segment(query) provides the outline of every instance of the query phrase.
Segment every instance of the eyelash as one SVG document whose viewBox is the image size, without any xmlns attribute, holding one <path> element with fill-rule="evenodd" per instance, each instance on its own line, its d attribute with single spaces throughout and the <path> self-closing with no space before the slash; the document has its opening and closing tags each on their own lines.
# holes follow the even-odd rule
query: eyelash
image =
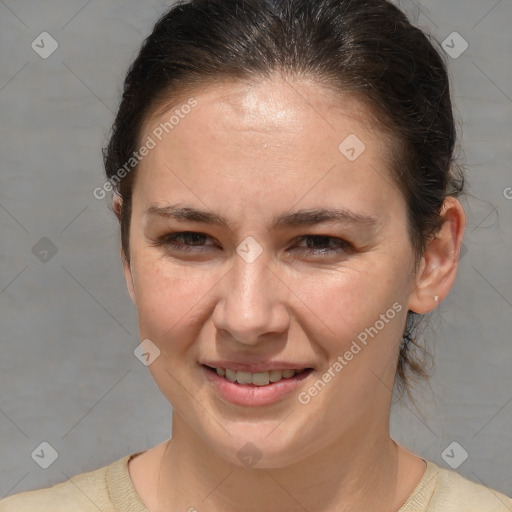
<svg viewBox="0 0 512 512">
<path fill-rule="evenodd" d="M 182 235 L 189 236 L 197 235 L 211 239 L 211 237 L 203 233 L 187 231 L 183 232 L 176 232 L 167 234 L 161 237 L 154 242 L 153 245 L 158 246 L 170 247 L 180 252 L 195 253 L 203 253 L 208 251 L 208 249 L 199 248 L 195 249 L 192 247 L 200 247 L 176 242 L 175 239 Z M 316 256 L 329 255 L 336 253 L 347 253 L 355 250 L 354 246 L 348 242 L 339 238 L 323 235 L 303 235 L 299 241 L 301 242 L 307 239 L 333 240 L 337 242 L 338 246 L 337 248 L 323 249 L 299 248 L 302 251 Z"/>
</svg>

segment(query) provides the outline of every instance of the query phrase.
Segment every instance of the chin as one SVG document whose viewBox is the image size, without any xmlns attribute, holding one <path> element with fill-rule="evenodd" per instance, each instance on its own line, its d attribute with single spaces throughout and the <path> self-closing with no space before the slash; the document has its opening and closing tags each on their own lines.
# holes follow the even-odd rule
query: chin
<svg viewBox="0 0 512 512">
<path fill-rule="evenodd" d="M 308 446 L 308 453 L 312 447 L 312 443 L 303 438 L 289 439 L 289 432 L 283 432 L 277 433 L 276 427 L 282 419 L 271 427 L 264 428 L 256 422 L 252 428 L 245 423 L 234 429 L 230 429 L 232 437 L 224 432 L 223 439 L 206 439 L 216 453 L 230 463 L 244 469 L 260 469 L 281 468 L 296 463 L 308 455 L 303 447 Z M 283 433 L 288 438 L 283 440 Z"/>
</svg>

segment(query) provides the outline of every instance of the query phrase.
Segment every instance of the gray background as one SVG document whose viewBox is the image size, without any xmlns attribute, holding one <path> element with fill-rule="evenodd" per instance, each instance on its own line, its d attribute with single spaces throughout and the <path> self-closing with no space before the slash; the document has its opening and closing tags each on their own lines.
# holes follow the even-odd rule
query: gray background
<svg viewBox="0 0 512 512">
<path fill-rule="evenodd" d="M 0 343 L 0 497 L 57 483 L 79 473 L 99 468 L 127 454 L 148 448 L 170 437 L 172 410 L 145 368 L 132 354 L 139 343 L 135 309 L 125 288 L 119 256 L 117 221 L 104 202 L 94 198 L 91 191 L 104 182 L 100 148 L 104 145 L 118 104 L 123 77 L 139 46 L 170 2 L 125 0 L 48 0 L 44 2 L 0 0 Z M 456 30 L 470 45 L 458 59 L 447 57 L 452 78 L 457 121 L 462 133 L 463 154 L 472 198 L 464 202 L 469 223 L 456 286 L 432 318 L 425 334 L 436 361 L 432 382 L 415 393 L 417 407 L 407 401 L 393 407 L 391 431 L 395 439 L 422 456 L 450 470 L 441 453 L 456 440 L 470 455 L 456 472 L 512 496 L 512 343 L 512 274 L 510 270 L 512 203 L 503 192 L 512 185 L 511 161 L 512 79 L 511 65 L 512 43 L 512 3 L 508 0 L 423 1 L 421 5 L 409 0 L 400 2 L 410 19 L 440 41 Z M 45 60 L 31 48 L 31 43 L 42 31 L 49 31 L 60 47 Z M 45 471 L 30 456 L 44 440 L 58 451 L 58 459 Z M 58 251 L 45 262 L 36 257 L 32 249 L 44 237 L 50 239 Z M 455 459 L 463 452 L 456 447 Z"/>
</svg>

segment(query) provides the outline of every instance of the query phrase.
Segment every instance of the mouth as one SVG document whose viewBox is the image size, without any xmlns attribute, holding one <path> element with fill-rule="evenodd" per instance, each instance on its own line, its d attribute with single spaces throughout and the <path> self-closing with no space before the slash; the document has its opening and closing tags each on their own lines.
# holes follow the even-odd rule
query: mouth
<svg viewBox="0 0 512 512">
<path fill-rule="evenodd" d="M 261 371 L 253 373 L 221 367 L 214 367 L 204 364 L 199 365 L 206 380 L 212 387 L 213 392 L 225 402 L 246 407 L 267 406 L 290 398 L 301 387 L 305 385 L 305 379 L 309 378 L 314 372 L 313 368 L 304 368 Z"/>
<path fill-rule="evenodd" d="M 212 367 L 204 364 L 203 367 L 232 383 L 235 383 L 243 385 L 260 387 L 279 382 L 284 379 L 289 379 L 295 377 L 295 376 L 303 378 L 313 371 L 313 368 L 271 370 L 251 373 L 246 371 L 235 370 L 228 368 Z"/>
</svg>

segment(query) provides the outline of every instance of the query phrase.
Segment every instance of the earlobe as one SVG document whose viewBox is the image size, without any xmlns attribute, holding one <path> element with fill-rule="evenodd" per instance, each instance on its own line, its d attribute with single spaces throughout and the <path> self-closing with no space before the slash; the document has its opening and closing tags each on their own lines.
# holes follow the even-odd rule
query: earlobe
<svg viewBox="0 0 512 512">
<path fill-rule="evenodd" d="M 112 208 L 118 220 L 121 221 L 122 207 L 122 198 L 119 194 L 115 193 L 114 192 L 112 203 Z"/>
<path fill-rule="evenodd" d="M 127 259 L 121 244 L 120 246 L 121 262 L 122 260 L 123 271 L 128 291 L 132 301 L 135 303 L 135 289 L 133 276 L 130 263 Z M 122 198 L 119 194 L 115 193 L 113 197 L 112 208 L 120 223 L 121 222 L 122 212 Z"/>
<path fill-rule="evenodd" d="M 440 229 L 428 243 L 424 253 L 422 263 L 416 278 L 415 288 L 409 298 L 408 308 L 416 313 L 423 314 L 434 310 L 438 305 L 448 294 L 454 283 L 456 276 L 460 251 L 462 244 L 466 220 L 464 211 L 458 200 L 452 197 L 446 197 L 441 212 L 443 223 Z"/>
<path fill-rule="evenodd" d="M 134 282 L 133 275 L 130 264 L 127 260 L 125 256 L 124 252 L 121 248 L 121 256 L 123 268 L 124 275 L 128 291 L 132 301 L 135 303 L 135 287 Z"/>
</svg>

